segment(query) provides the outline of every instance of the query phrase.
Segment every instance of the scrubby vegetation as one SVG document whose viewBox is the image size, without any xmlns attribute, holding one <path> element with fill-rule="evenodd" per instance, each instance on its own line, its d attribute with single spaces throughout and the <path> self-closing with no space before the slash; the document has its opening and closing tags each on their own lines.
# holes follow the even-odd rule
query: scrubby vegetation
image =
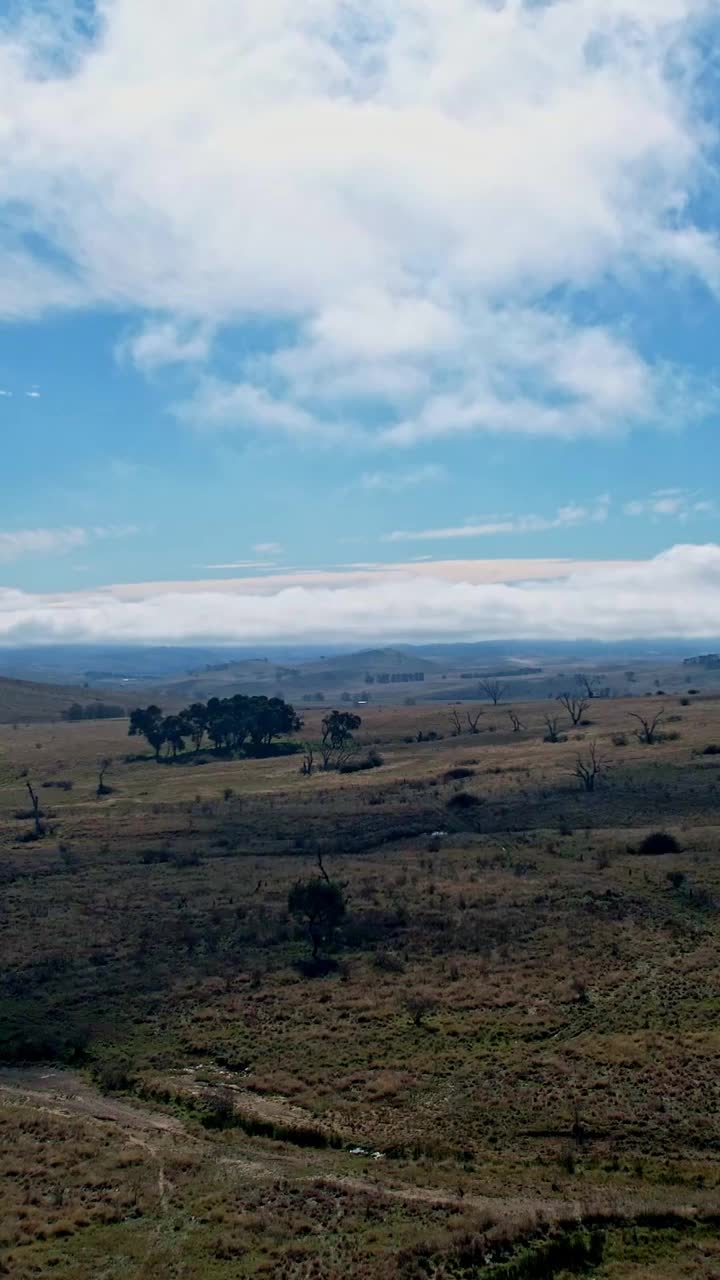
<svg viewBox="0 0 720 1280">
<path fill-rule="evenodd" d="M 10 1276 L 94 1280 L 111 1259 L 119 1280 L 153 1277 L 402 1280 L 568 1276 L 592 1267 L 598 1279 L 701 1276 L 717 1265 L 720 1123 L 713 1106 L 717 1056 L 716 1004 L 720 986 L 720 828 L 716 822 L 717 766 L 703 748 L 720 737 L 720 704 L 701 699 L 685 710 L 681 740 L 639 741 L 630 728 L 655 715 L 654 704 L 594 698 L 590 735 L 579 726 L 544 742 L 558 703 L 521 706 L 494 731 L 449 736 L 447 706 L 370 710 L 344 723 L 319 710 L 269 743 L 317 752 L 309 774 L 294 754 L 272 754 L 262 741 L 186 737 L 178 768 L 154 768 L 151 755 L 125 756 L 127 724 L 102 721 L 5 730 L 0 740 L 0 1174 L 3 1180 L 0 1262 Z M 384 765 L 349 773 L 320 767 L 335 730 L 335 748 Z M 22 843 L 38 819 L 43 838 Z"/>
</svg>

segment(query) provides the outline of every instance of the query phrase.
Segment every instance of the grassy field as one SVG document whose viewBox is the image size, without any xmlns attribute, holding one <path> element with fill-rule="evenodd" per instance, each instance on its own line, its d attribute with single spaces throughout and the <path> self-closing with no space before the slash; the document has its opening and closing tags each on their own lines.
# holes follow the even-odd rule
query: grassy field
<svg viewBox="0 0 720 1280">
<path fill-rule="evenodd" d="M 1 1274 L 66 1280 L 274 1276 L 301 1280 L 566 1276 L 592 1266 L 599 1277 L 720 1276 L 720 1026 L 719 754 L 720 700 L 655 698 L 594 700 L 576 729 L 556 703 L 515 706 L 524 728 L 514 733 L 506 706 L 485 707 L 476 733 L 453 734 L 453 706 L 363 708 L 362 742 L 382 753 L 383 766 L 363 773 L 301 775 L 299 756 L 230 761 L 204 753 L 157 765 L 121 721 L 34 725 L 0 731 L 0 1058 Z M 317 873 L 318 856 L 347 899 L 347 913 L 325 973 L 307 977 L 308 938 L 286 908 L 292 885 Z M 601 768 L 595 790 L 585 792 L 574 773 L 594 743 Z M 644 746 L 633 732 L 664 705 L 663 741 Z M 643 854 L 644 837 L 657 830 L 674 835 L 677 852 Z M 40 795 L 46 832 L 35 842 L 26 782 Z M 109 795 L 97 797 L 98 762 L 110 756 Z M 546 715 L 558 717 L 561 742 L 546 742 Z M 316 737 L 320 714 L 309 713 L 304 736 Z"/>
</svg>

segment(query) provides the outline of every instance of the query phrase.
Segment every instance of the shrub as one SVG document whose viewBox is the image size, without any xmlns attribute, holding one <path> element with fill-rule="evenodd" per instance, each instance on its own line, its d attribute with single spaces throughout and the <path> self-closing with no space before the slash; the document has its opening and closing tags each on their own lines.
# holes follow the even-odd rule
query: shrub
<svg viewBox="0 0 720 1280">
<path fill-rule="evenodd" d="M 464 791 L 460 791 L 449 798 L 447 802 L 447 807 L 455 809 L 466 810 L 480 806 L 483 802 L 480 797 Z"/>
<path fill-rule="evenodd" d="M 628 745 L 628 739 L 625 733 L 616 733 L 612 735 L 612 744 L 618 747 L 623 747 Z"/>
<path fill-rule="evenodd" d="M 702 754 L 710 756 L 713 755 L 720 755 L 720 744 L 711 743 L 705 746 L 702 751 Z"/>
<path fill-rule="evenodd" d="M 677 870 L 667 873 L 667 879 L 670 883 L 673 889 L 678 890 L 685 884 L 686 876 L 684 872 Z"/>
<path fill-rule="evenodd" d="M 678 841 L 671 833 L 658 831 L 650 834 L 642 841 L 639 847 L 640 854 L 656 856 L 681 852 L 681 847 Z"/>
<path fill-rule="evenodd" d="M 384 763 L 384 758 L 377 750 L 373 749 L 365 756 L 357 760 L 351 760 L 340 766 L 339 772 L 342 774 L 349 774 L 381 767 Z"/>
<path fill-rule="evenodd" d="M 42 783 L 43 788 L 55 788 L 67 792 L 72 791 L 74 784 L 72 780 L 50 780 Z"/>
<path fill-rule="evenodd" d="M 464 779 L 474 776 L 475 769 L 464 766 L 457 766 L 448 770 L 444 775 L 444 781 L 447 782 Z"/>
<path fill-rule="evenodd" d="M 385 951 L 379 951 L 374 954 L 372 963 L 374 968 L 382 972 L 393 973 L 403 973 L 405 968 L 404 964 L 401 958 L 393 952 Z"/>
</svg>

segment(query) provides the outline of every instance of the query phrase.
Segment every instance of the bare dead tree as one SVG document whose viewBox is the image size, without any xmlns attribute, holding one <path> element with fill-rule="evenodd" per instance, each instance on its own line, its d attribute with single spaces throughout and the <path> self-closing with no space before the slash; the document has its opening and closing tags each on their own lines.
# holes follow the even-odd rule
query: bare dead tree
<svg viewBox="0 0 720 1280">
<path fill-rule="evenodd" d="M 106 757 L 100 760 L 98 767 L 98 783 L 96 793 L 98 797 L 101 797 L 110 794 L 111 789 L 106 785 L 104 780 L 107 772 L 113 763 L 112 758 Z"/>
<path fill-rule="evenodd" d="M 596 781 L 604 769 L 604 763 L 599 755 L 597 744 L 594 740 L 589 745 L 587 752 L 577 756 L 574 769 L 574 774 L 586 792 L 594 791 Z"/>
<path fill-rule="evenodd" d="M 546 742 L 555 743 L 559 742 L 558 722 L 557 718 L 546 715 L 544 721 L 547 731 L 544 739 Z"/>
<path fill-rule="evenodd" d="M 630 713 L 632 717 L 638 721 L 641 727 L 635 731 L 635 735 L 642 744 L 653 745 L 659 738 L 658 727 L 664 719 L 665 711 L 664 706 L 653 716 L 645 717 L 637 713 Z"/>
<path fill-rule="evenodd" d="M 318 868 L 322 877 L 328 885 L 332 883 L 324 865 L 321 851 L 318 849 L 316 852 L 316 857 Z"/>
<path fill-rule="evenodd" d="M 460 736 L 463 731 L 463 725 L 457 710 L 453 710 L 451 714 L 452 730 L 453 736 Z"/>
<path fill-rule="evenodd" d="M 510 708 L 508 715 L 511 721 L 513 732 L 519 732 L 527 727 L 521 722 L 521 721 L 517 714 Z"/>
<path fill-rule="evenodd" d="M 578 725 L 589 705 L 588 699 L 577 697 L 569 693 L 565 693 L 559 696 L 557 700 L 569 714 L 574 727 Z"/>
<path fill-rule="evenodd" d="M 478 724 L 480 719 L 484 713 L 483 709 L 479 709 L 473 716 L 470 712 L 466 712 L 466 717 L 470 733 L 474 734 L 478 734 L 479 732 Z"/>
<path fill-rule="evenodd" d="M 306 776 L 311 776 L 314 770 L 314 747 L 312 743 L 305 743 L 303 746 L 304 753 L 301 769 L 302 774 Z"/>
<path fill-rule="evenodd" d="M 600 677 L 580 673 L 576 677 L 576 684 L 584 691 L 585 695 L 589 700 L 599 696 L 598 688 Z"/>
<path fill-rule="evenodd" d="M 505 692 L 505 686 L 496 679 L 488 678 L 481 681 L 479 686 L 480 690 L 493 705 L 497 705 L 501 700 Z"/>
<path fill-rule="evenodd" d="M 39 798 L 35 792 L 30 782 L 27 780 L 26 785 L 31 800 L 33 817 L 36 837 L 41 837 L 44 833 Z"/>
</svg>

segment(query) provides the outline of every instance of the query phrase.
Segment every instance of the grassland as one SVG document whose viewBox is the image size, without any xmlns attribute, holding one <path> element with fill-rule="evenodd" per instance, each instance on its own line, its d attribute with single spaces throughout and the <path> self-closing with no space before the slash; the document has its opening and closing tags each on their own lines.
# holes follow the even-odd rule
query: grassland
<svg viewBox="0 0 720 1280">
<path fill-rule="evenodd" d="M 593 700 L 585 724 L 571 729 L 556 704 L 516 706 L 524 729 L 513 733 L 506 707 L 486 707 L 475 734 L 451 735 L 452 707 L 363 708 L 362 740 L 382 752 L 383 766 L 364 773 L 301 775 L 298 756 L 230 761 L 206 753 L 161 765 L 144 756 L 122 722 L 35 725 L 0 731 L 0 1053 L 1 1258 L 6 1275 L 67 1280 L 277 1276 L 310 1280 L 569 1275 L 591 1266 L 599 1277 L 710 1277 L 720 1275 L 720 1096 L 717 1090 L 720 994 L 720 757 L 703 751 L 720 740 L 720 701 L 665 699 L 665 741 L 643 746 L 632 731 L 663 699 Z M 349 908 L 327 973 L 306 977 L 307 937 L 287 912 L 287 893 L 298 878 L 314 875 L 318 855 L 343 888 Z M 573 771 L 595 742 L 603 768 L 594 792 L 584 792 Z M 41 841 L 29 840 L 27 781 L 40 794 L 47 830 Z M 658 828 L 674 834 L 680 851 L 657 857 L 641 853 L 643 837 Z M 558 715 L 566 742 L 544 742 L 547 713 Z M 107 756 L 111 795 L 96 796 L 98 761 Z M 304 734 L 318 734 L 312 712 Z"/>
</svg>

